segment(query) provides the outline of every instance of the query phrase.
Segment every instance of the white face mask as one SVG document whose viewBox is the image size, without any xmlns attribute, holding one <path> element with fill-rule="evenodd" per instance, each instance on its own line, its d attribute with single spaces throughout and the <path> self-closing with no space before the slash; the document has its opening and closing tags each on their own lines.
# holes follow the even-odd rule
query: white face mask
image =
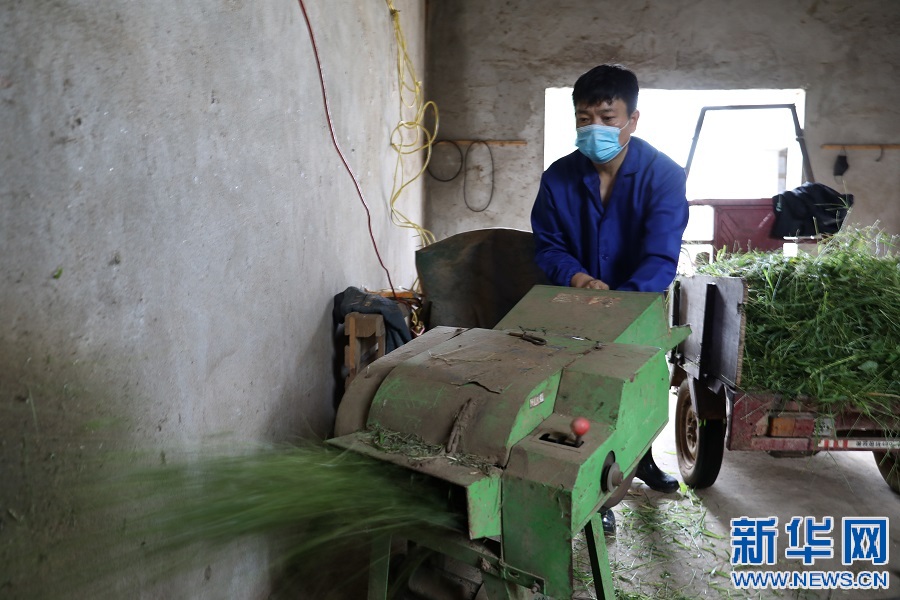
<svg viewBox="0 0 900 600">
<path fill-rule="evenodd" d="M 619 134 L 625 127 L 619 128 L 597 124 L 592 124 L 577 128 L 576 147 L 594 163 L 603 164 L 612 160 L 627 146 L 627 142 L 623 145 L 619 143 Z"/>
</svg>

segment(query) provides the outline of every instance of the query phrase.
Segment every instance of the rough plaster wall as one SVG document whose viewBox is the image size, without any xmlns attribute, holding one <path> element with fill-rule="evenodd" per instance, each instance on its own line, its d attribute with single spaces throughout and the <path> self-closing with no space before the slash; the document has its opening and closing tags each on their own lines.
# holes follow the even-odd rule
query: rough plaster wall
<svg viewBox="0 0 900 600">
<path fill-rule="evenodd" d="M 350 286 L 387 287 L 387 281 L 374 256 L 361 203 L 330 142 L 309 36 L 297 2 L 212 0 L 184 3 L 68 0 L 3 1 L 0 11 L 0 369 L 0 597 L 33 597 L 32 566 L 46 579 L 53 568 L 55 539 L 72 535 L 79 518 L 59 482 L 85 467 L 87 455 L 99 447 L 144 450 L 156 460 L 215 441 L 232 445 L 328 435 L 333 417 L 332 296 Z M 390 224 L 386 206 L 396 159 L 388 140 L 399 114 L 394 37 L 385 3 L 350 0 L 306 0 L 325 71 L 338 138 L 363 184 L 379 248 L 397 286 L 413 283 L 415 242 L 409 233 Z M 266 545 L 260 540 L 211 567 L 206 576 L 194 573 L 147 597 L 234 598 L 266 597 Z M 419 0 L 397 0 L 413 61 L 424 70 L 424 4 Z M 422 185 L 419 181 L 404 192 L 402 210 L 414 220 L 422 220 Z"/>
<path fill-rule="evenodd" d="M 573 0 L 549 3 L 529 0 L 443 1 L 429 3 L 427 38 L 429 95 L 440 108 L 440 139 L 522 139 L 527 146 L 495 146 L 495 196 L 488 210 L 477 214 L 465 208 L 462 195 L 463 177 L 446 184 L 428 179 L 425 223 L 440 238 L 465 230 L 499 226 L 530 229 L 529 216 L 543 166 L 544 88 L 571 86 L 580 74 L 601 62 L 621 62 L 636 70 L 642 87 L 672 89 L 804 88 L 807 92 L 805 132 L 814 174 L 819 181 L 838 187 L 831 174 L 836 151 L 820 149 L 825 143 L 900 143 L 900 35 L 900 2 L 886 0 L 785 2 L 770 0 L 749 3 L 738 0 L 647 0 L 640 2 Z M 887 151 L 877 163 L 878 152 L 849 150 L 850 169 L 843 178 L 857 203 L 851 220 L 863 225 L 879 221 L 886 230 L 900 234 L 900 151 Z M 438 160 L 456 160 L 447 146 L 435 155 Z"/>
</svg>

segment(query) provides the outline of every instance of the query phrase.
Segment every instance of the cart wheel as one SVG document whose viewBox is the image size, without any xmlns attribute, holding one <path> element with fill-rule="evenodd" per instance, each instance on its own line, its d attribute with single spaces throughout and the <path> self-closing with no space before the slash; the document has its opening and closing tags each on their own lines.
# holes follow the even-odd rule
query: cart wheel
<svg viewBox="0 0 900 600">
<path fill-rule="evenodd" d="M 701 424 L 692 406 L 688 379 L 680 384 L 677 398 L 675 422 L 675 436 L 677 456 L 680 472 L 685 483 L 694 488 L 705 488 L 713 485 L 719 473 L 723 458 L 724 450 L 725 424 L 723 420 L 708 420 Z"/>
<path fill-rule="evenodd" d="M 889 451 L 873 451 L 873 455 L 878 466 L 878 468 L 885 481 L 894 492 L 900 494 L 900 450 L 891 450 Z"/>
</svg>

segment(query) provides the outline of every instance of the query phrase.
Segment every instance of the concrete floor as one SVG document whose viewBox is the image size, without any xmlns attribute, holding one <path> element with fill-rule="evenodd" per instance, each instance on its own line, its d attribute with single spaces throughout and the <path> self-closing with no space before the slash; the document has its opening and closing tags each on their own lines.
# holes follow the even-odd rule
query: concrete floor
<svg viewBox="0 0 900 600">
<path fill-rule="evenodd" d="M 617 538 L 609 541 L 609 552 L 618 586 L 625 590 L 660 598 L 818 598 L 871 600 L 900 598 L 900 497 L 888 488 L 878 471 L 871 452 L 836 452 L 801 458 L 775 458 L 763 452 L 733 452 L 726 450 L 720 475 L 712 487 L 692 493 L 659 494 L 639 483 L 634 484 L 628 497 L 614 509 L 620 524 Z M 889 563 L 887 567 L 858 566 L 842 567 L 840 563 L 840 535 L 835 546 L 837 560 L 817 561 L 811 570 L 886 570 L 891 573 L 888 589 L 875 591 L 805 592 L 767 590 L 753 594 L 735 590 L 730 579 L 730 519 L 742 517 L 779 517 L 778 563 L 765 570 L 787 570 L 804 569 L 799 561 L 784 559 L 784 549 L 789 545 L 784 526 L 793 516 L 833 517 L 837 528 L 843 516 L 889 516 Z M 669 422 L 654 445 L 654 455 L 661 468 L 679 478 L 674 439 L 674 397 Z M 701 533 L 703 529 L 723 537 L 717 538 Z"/>
</svg>

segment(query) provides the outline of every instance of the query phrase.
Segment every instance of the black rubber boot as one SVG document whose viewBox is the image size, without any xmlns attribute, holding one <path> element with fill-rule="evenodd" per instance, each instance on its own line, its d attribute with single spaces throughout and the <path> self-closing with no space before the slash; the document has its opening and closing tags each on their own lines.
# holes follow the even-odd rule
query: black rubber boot
<svg viewBox="0 0 900 600">
<path fill-rule="evenodd" d="M 678 480 L 662 471 L 655 463 L 652 454 L 652 447 L 642 458 L 637 466 L 636 477 L 642 480 L 653 490 L 664 493 L 671 493 L 676 491 L 680 488 Z"/>
<path fill-rule="evenodd" d="M 611 508 L 605 510 L 601 510 L 602 526 L 605 535 L 613 536 L 616 532 L 616 523 L 615 516 Z"/>
</svg>

